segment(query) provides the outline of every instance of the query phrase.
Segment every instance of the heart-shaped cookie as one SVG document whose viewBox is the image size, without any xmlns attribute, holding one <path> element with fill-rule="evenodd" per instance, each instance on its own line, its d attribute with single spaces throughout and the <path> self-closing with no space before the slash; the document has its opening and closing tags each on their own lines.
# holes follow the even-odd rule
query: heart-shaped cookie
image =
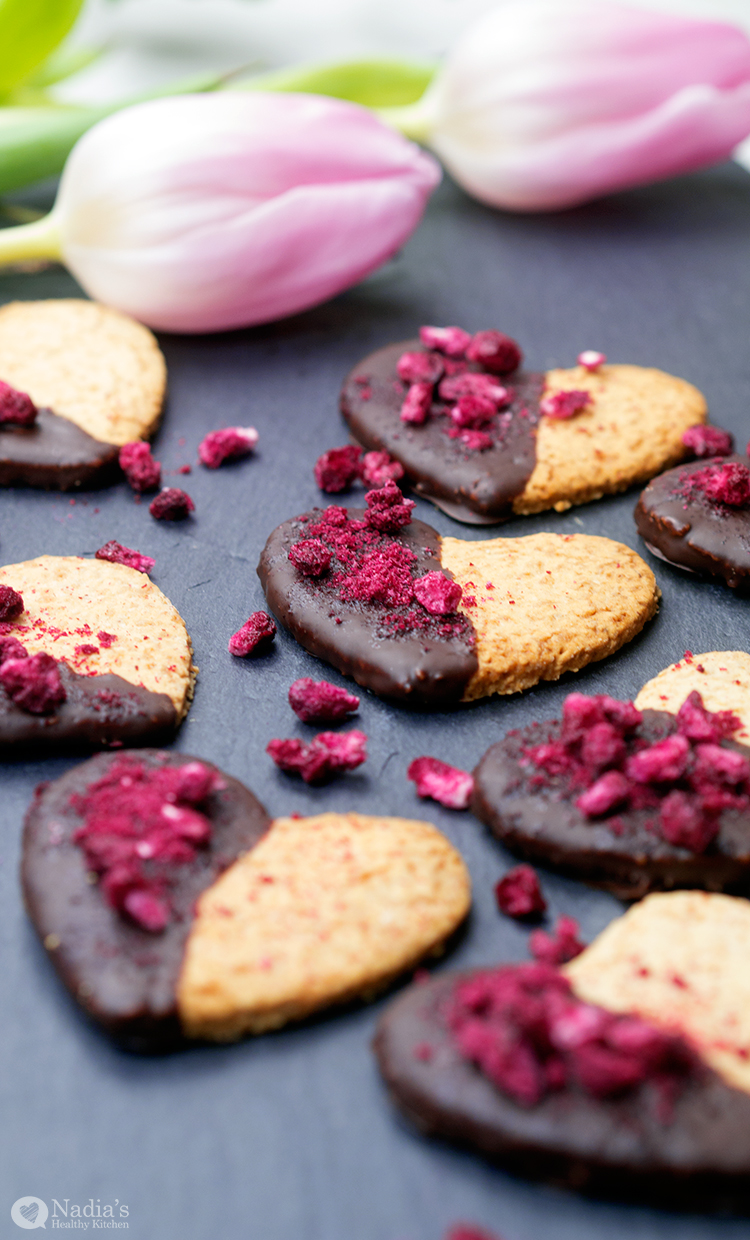
<svg viewBox="0 0 750 1240">
<path fill-rule="evenodd" d="M 178 612 L 145 573 L 101 559 L 43 556 L 33 560 L 0 568 L 0 602 L 5 618 L 0 623 L 0 758 L 31 748 L 35 753 L 60 748 L 169 740 L 189 708 L 196 674 L 189 635 Z"/>
<path fill-rule="evenodd" d="M 143 1048 L 184 1036 L 224 1041 L 274 1028 L 329 1005 L 370 996 L 442 945 L 464 918 L 470 905 L 470 881 L 460 855 L 429 822 L 330 812 L 307 818 L 270 819 L 246 787 L 199 760 L 152 749 L 93 758 L 45 788 L 29 808 L 25 824 L 22 876 L 29 913 L 62 978 L 90 1014 L 118 1037 Z"/>
<path fill-rule="evenodd" d="M 750 456 L 731 455 L 713 460 L 695 462 L 663 473 L 649 484 L 641 495 L 634 513 L 638 531 L 652 552 L 669 563 L 696 573 L 718 577 L 731 587 L 746 592 L 750 586 Z"/>
<path fill-rule="evenodd" d="M 491 357 L 487 366 L 465 332 L 456 347 L 437 336 L 431 348 L 414 339 L 388 346 L 366 357 L 349 373 L 341 393 L 341 411 L 354 438 L 368 450 L 385 450 L 401 464 L 413 489 L 458 520 L 475 524 L 497 523 L 513 515 L 563 509 L 627 489 L 688 456 L 681 436 L 691 426 L 706 421 L 706 404 L 701 392 L 685 381 L 658 370 L 623 364 L 593 364 L 532 374 L 515 369 L 521 350 L 504 362 Z M 427 341 L 437 330 L 427 328 Z M 475 339 L 496 333 L 478 333 Z"/>
<path fill-rule="evenodd" d="M 65 299 L 36 302 L 14 302 L 0 308 L 0 381 L 29 396 L 39 413 L 31 426 L 0 422 L 0 485 L 21 485 L 66 490 L 74 487 L 100 485 L 118 477 L 118 448 L 128 442 L 151 437 L 158 424 L 166 388 L 166 366 L 155 339 L 147 328 L 115 310 L 88 301 Z"/>
<path fill-rule="evenodd" d="M 393 483 L 368 495 L 368 510 L 333 507 L 286 521 L 269 537 L 257 569 L 271 609 L 302 646 L 381 696 L 414 705 L 448 707 L 496 693 L 513 693 L 608 656 L 636 635 L 657 610 L 659 594 L 652 572 L 630 548 L 598 536 L 545 534 L 473 542 L 441 537 L 426 523 L 410 520 L 409 506 Z"/>
<path fill-rule="evenodd" d="M 653 889 L 697 886 L 719 891 L 746 885 L 750 876 L 750 749 L 741 719 L 728 710 L 709 711 L 693 685 L 710 684 L 709 675 L 695 670 L 676 695 L 677 671 L 661 673 L 673 690 L 672 703 L 660 687 L 661 676 L 644 688 L 635 705 L 602 696 L 570 695 L 564 704 L 562 720 L 548 720 L 514 732 L 488 749 L 475 770 L 472 809 L 500 841 L 515 852 L 605 888 L 624 898 L 638 898 Z M 722 700 L 720 691 L 706 695 L 709 702 Z M 735 696 L 744 693 L 735 683 Z"/>
<path fill-rule="evenodd" d="M 375 1045 L 380 1069 L 397 1104 L 422 1131 L 460 1141 L 529 1174 L 566 1180 L 570 1187 L 645 1192 L 685 1204 L 685 1198 L 745 1191 L 750 1167 L 750 995 L 745 964 L 750 945 L 750 907 L 745 900 L 696 892 L 653 895 L 613 923 L 580 955 L 561 970 L 538 964 L 501 966 L 468 974 L 445 974 L 401 994 L 380 1020 Z"/>
</svg>

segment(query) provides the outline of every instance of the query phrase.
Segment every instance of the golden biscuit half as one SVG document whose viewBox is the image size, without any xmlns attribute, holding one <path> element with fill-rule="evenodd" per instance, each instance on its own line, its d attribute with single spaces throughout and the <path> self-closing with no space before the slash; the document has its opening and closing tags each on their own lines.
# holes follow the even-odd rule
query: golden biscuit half
<svg viewBox="0 0 750 1240">
<path fill-rule="evenodd" d="M 323 813 L 312 818 L 277 818 L 261 842 L 237 861 L 201 896 L 188 939 L 177 991 L 177 1009 L 186 1035 L 225 1041 L 279 1027 L 329 1005 L 371 996 L 426 955 L 438 952 L 470 907 L 470 878 L 460 855 L 437 829 L 427 822 L 356 814 Z"/>
<path fill-rule="evenodd" d="M 638 710 L 653 709 L 676 714 L 690 693 L 698 691 L 707 710 L 713 712 L 729 710 L 742 721 L 742 726 L 731 738 L 746 745 L 750 744 L 750 654 L 743 651 L 713 651 L 707 653 L 691 655 L 671 665 L 645 684 L 634 701 Z"/>
</svg>

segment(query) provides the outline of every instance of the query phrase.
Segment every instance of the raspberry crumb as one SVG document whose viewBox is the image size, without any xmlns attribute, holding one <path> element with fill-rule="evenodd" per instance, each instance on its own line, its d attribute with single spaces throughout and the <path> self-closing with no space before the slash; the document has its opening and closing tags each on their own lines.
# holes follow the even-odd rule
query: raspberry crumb
<svg viewBox="0 0 750 1240">
<path fill-rule="evenodd" d="M 332 559 L 332 553 L 320 539 L 314 538 L 299 541 L 291 546 L 288 553 L 288 558 L 297 570 L 306 577 L 319 577 L 326 573 L 330 566 Z"/>
<path fill-rule="evenodd" d="M 383 487 L 367 492 L 365 496 L 368 512 L 364 515 L 367 524 L 382 533 L 394 533 L 411 522 L 415 502 L 405 498 L 394 481 L 389 481 Z"/>
<path fill-rule="evenodd" d="M 216 430 L 207 434 L 199 445 L 198 454 L 202 463 L 209 468 L 216 469 L 228 460 L 238 459 L 249 455 L 258 444 L 258 431 L 251 427 L 233 427 Z"/>
<path fill-rule="evenodd" d="M 486 396 L 476 395 L 465 395 L 460 397 L 457 403 L 450 411 L 450 417 L 453 423 L 461 429 L 466 428 L 477 429 L 491 421 L 497 410 L 495 402 Z"/>
<path fill-rule="evenodd" d="M 420 797 L 433 799 L 447 808 L 462 810 L 468 808 L 473 790 L 474 782 L 471 774 L 450 765 L 435 757 L 423 756 L 413 760 L 407 770 L 407 778 L 415 783 L 417 792 Z"/>
<path fill-rule="evenodd" d="M 339 722 L 348 718 L 359 709 L 359 698 L 342 688 L 325 681 L 315 682 L 310 678 L 300 678 L 290 686 L 288 698 L 291 708 L 304 723 L 328 723 Z"/>
<path fill-rule="evenodd" d="M 710 465 L 692 474 L 689 479 L 690 484 L 698 487 L 712 500 L 724 503 L 732 507 L 747 507 L 750 503 L 750 469 L 741 462 L 726 462 L 721 465 Z"/>
<path fill-rule="evenodd" d="M 476 332 L 466 350 L 466 359 L 480 364 L 487 370 L 496 374 L 506 374 L 515 370 L 521 363 L 523 355 L 516 341 L 495 329 Z"/>
<path fill-rule="evenodd" d="M 466 448 L 472 451 L 485 451 L 493 446 L 493 442 L 491 436 L 487 433 L 480 430 L 470 429 L 466 429 L 460 432 L 459 438 Z"/>
<path fill-rule="evenodd" d="M 587 371 L 591 372 L 597 369 L 607 361 L 606 354 L 593 350 L 585 350 L 579 354 L 577 360 L 578 364 L 584 367 Z"/>
<path fill-rule="evenodd" d="M 0 424 L 6 424 L 24 426 L 31 426 L 35 422 L 38 410 L 29 395 L 14 388 L 6 382 L 0 381 Z"/>
<path fill-rule="evenodd" d="M 156 490 L 159 486 L 161 481 L 161 464 L 153 458 L 150 445 L 142 441 L 134 441 L 121 446 L 119 453 L 119 464 L 133 490 L 140 493 Z"/>
<path fill-rule="evenodd" d="M 390 481 L 398 482 L 404 475 L 404 469 L 400 462 L 396 461 L 386 451 L 372 451 L 365 454 L 362 459 L 362 479 L 368 486 L 378 488 L 383 486 Z"/>
<path fill-rule="evenodd" d="M 73 654 L 78 657 L 85 657 L 90 655 L 99 654 L 99 647 L 90 643 L 76 646 Z"/>
<path fill-rule="evenodd" d="M 417 599 L 431 614 L 438 615 L 448 614 L 456 610 L 461 600 L 462 594 L 462 589 L 458 582 L 449 578 L 445 573 L 435 570 L 429 572 L 422 577 L 414 580 L 413 585 L 414 594 Z"/>
<path fill-rule="evenodd" d="M 502 1240 L 502 1238 L 495 1233 L 491 1233 L 474 1225 L 470 1224 L 459 1223 L 450 1227 L 448 1232 L 446 1233 L 445 1240 Z"/>
<path fill-rule="evenodd" d="M 47 714 L 66 699 L 67 695 L 61 679 L 57 661 L 46 653 L 40 652 L 31 657 L 7 658 L 0 664 L 0 682 L 11 700 L 22 709 L 34 714 Z"/>
<path fill-rule="evenodd" d="M 449 357 L 463 357 L 473 338 L 464 330 L 455 326 L 442 327 L 428 326 L 422 326 L 419 330 L 420 341 L 427 349 L 435 349 Z"/>
<path fill-rule="evenodd" d="M 354 445 L 347 445 L 329 450 L 319 457 L 314 466 L 314 477 L 319 488 L 327 493 L 338 493 L 346 490 L 362 475 L 361 458 L 362 449 Z"/>
<path fill-rule="evenodd" d="M 401 407 L 400 414 L 401 421 L 419 425 L 425 422 L 430 411 L 433 397 L 433 388 L 431 384 L 425 383 L 414 383 L 409 388 L 405 399 Z"/>
<path fill-rule="evenodd" d="M 149 510 L 154 519 L 173 521 L 181 520 L 187 518 L 190 513 L 194 511 L 195 506 L 190 496 L 180 488 L 164 488 L 149 505 Z"/>
<path fill-rule="evenodd" d="M 556 966 L 572 960 L 584 950 L 585 945 L 579 938 L 580 927 L 575 919 L 562 914 L 557 920 L 552 936 L 543 930 L 535 930 L 530 937 L 529 944 L 531 952 L 535 959 L 544 964 Z"/>
<path fill-rule="evenodd" d="M 117 639 L 116 635 L 108 633 L 105 631 L 99 631 L 97 634 L 97 639 L 99 642 L 101 647 L 106 648 L 110 648 Z"/>
<path fill-rule="evenodd" d="M 230 653 L 238 657 L 245 657 L 252 653 L 260 653 L 268 649 L 276 634 L 276 624 L 268 614 L 262 611 L 257 611 L 251 615 L 241 628 L 230 637 L 228 647 Z"/>
<path fill-rule="evenodd" d="M 275 739 L 269 742 L 265 750 L 275 763 L 283 770 L 299 774 L 306 783 L 320 783 L 344 771 L 353 770 L 367 759 L 366 747 L 367 737 L 362 731 L 354 730 L 347 733 L 320 732 L 310 743 L 303 742 L 299 738 Z"/>
<path fill-rule="evenodd" d="M 567 419 L 581 411 L 591 403 L 591 396 L 589 392 L 578 390 L 570 390 L 566 391 L 559 391 L 544 397 L 540 404 L 541 413 L 553 419 Z"/>
<path fill-rule="evenodd" d="M 415 352 L 404 352 L 397 361 L 396 369 L 399 376 L 406 384 L 423 383 L 433 385 L 440 379 L 444 372 L 444 360 L 438 353 L 430 352 Z"/>
<path fill-rule="evenodd" d="M 0 664 L 9 659 L 24 659 L 28 657 L 26 650 L 17 638 L 8 635 L 6 636 L 0 636 Z"/>
<path fill-rule="evenodd" d="M 4 622 L 13 620 L 22 614 L 24 607 L 24 601 L 21 594 L 8 585 L 2 584 L 0 587 L 0 621 Z"/>
<path fill-rule="evenodd" d="M 525 918 L 542 914 L 546 909 L 547 905 L 541 890 L 537 873 L 531 865 L 521 864 L 508 871 L 494 887 L 498 907 L 503 914 L 515 918 Z"/>
<path fill-rule="evenodd" d="M 715 427 L 703 424 L 697 424 L 687 429 L 682 436 L 683 445 L 691 451 L 695 457 L 700 458 L 729 455 L 733 450 L 734 442 L 733 437 L 729 432 Z"/>
<path fill-rule="evenodd" d="M 124 565 L 142 573 L 149 574 L 155 564 L 154 559 L 135 550 L 125 547 L 116 541 L 111 540 L 96 551 L 94 558 Z"/>
</svg>

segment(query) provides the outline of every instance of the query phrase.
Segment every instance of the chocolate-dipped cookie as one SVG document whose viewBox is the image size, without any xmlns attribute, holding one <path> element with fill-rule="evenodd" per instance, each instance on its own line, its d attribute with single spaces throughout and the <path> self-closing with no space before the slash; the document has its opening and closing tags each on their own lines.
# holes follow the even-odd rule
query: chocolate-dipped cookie
<svg viewBox="0 0 750 1240">
<path fill-rule="evenodd" d="M 142 325 L 109 308 L 83 300 L 65 299 L 45 301 L 9 303 L 0 310 L 0 483 L 62 490 L 107 484 L 119 477 L 118 452 L 122 444 L 152 436 L 158 424 L 166 387 L 166 364 L 151 332 Z"/>
<path fill-rule="evenodd" d="M 474 772 L 473 810 L 500 841 L 515 852 L 612 891 L 623 898 L 639 898 L 652 889 L 699 887 L 718 890 L 746 887 L 750 878 L 750 749 L 732 740 L 742 723 L 729 712 L 708 713 L 694 690 L 675 713 L 647 709 L 640 713 L 633 705 L 602 696 L 569 695 L 561 718 L 511 732 L 487 751 Z"/>
<path fill-rule="evenodd" d="M 154 743 L 171 739 L 190 705 L 196 673 L 189 636 L 178 612 L 147 575 L 123 564 L 97 559 L 43 556 L 31 561 L 0 568 L 0 757 L 14 757 L 26 751 L 40 752 L 96 747 L 101 745 Z"/>
<path fill-rule="evenodd" d="M 561 970 L 542 964 L 508 965 L 461 974 L 446 974 L 408 989 L 392 1003 L 379 1023 L 374 1047 L 382 1075 L 396 1104 L 422 1132 L 465 1144 L 524 1173 L 598 1191 L 640 1192 L 679 1204 L 732 1200 L 746 1204 L 750 1161 L 750 1103 L 747 1059 L 750 1007 L 745 973 L 736 974 L 750 946 L 750 908 L 744 900 L 691 892 L 652 896 L 607 928 L 591 946 Z"/>
<path fill-rule="evenodd" d="M 708 461 L 702 460 L 663 473 L 649 484 L 641 495 L 634 513 L 638 532 L 655 555 L 674 565 L 698 573 L 718 577 L 731 587 L 746 593 L 750 587 L 750 457 L 731 455 Z"/>
<path fill-rule="evenodd" d="M 431 526 L 411 519 L 412 505 L 392 482 L 367 494 L 367 510 L 336 507 L 313 511 L 283 523 L 269 537 L 257 568 L 270 608 L 303 647 L 381 696 L 421 707 L 450 707 L 495 693 L 512 693 L 610 655 L 637 634 L 657 609 L 659 594 L 653 575 L 640 558 L 627 547 L 599 537 L 546 534 L 478 542 L 441 538 Z"/>
<path fill-rule="evenodd" d="M 27 907 L 37 931 L 65 984 L 94 1020 L 136 1049 L 149 1050 L 189 1037 L 226 1041 L 280 1026 L 330 1004 L 368 996 L 443 944 L 466 914 L 470 900 L 470 881 L 459 855 L 435 828 L 424 822 L 346 814 L 271 820 L 245 786 L 201 760 L 152 749 L 122 754 L 99 755 L 38 791 L 25 822 L 22 875 Z"/>
<path fill-rule="evenodd" d="M 687 650 L 683 657 L 646 683 L 635 698 L 634 704 L 638 710 L 652 709 L 676 714 L 692 692 L 698 692 L 706 709 L 711 712 L 728 711 L 738 719 L 739 727 L 732 733 L 734 741 L 750 747 L 750 653 L 742 651 L 714 651 L 696 654 Z"/>
<path fill-rule="evenodd" d="M 473 338 L 458 328 L 422 328 L 420 338 L 386 346 L 358 362 L 344 382 L 340 408 L 354 438 L 367 449 L 387 451 L 400 464 L 414 490 L 460 521 L 477 524 L 496 523 L 516 514 L 565 509 L 639 483 L 689 455 L 682 437 L 687 428 L 706 421 L 705 398 L 690 383 L 657 370 L 628 365 L 606 365 L 603 355 L 582 353 L 578 367 L 537 373 L 520 370 L 521 353 L 516 343 L 496 332 L 479 332 Z"/>
</svg>

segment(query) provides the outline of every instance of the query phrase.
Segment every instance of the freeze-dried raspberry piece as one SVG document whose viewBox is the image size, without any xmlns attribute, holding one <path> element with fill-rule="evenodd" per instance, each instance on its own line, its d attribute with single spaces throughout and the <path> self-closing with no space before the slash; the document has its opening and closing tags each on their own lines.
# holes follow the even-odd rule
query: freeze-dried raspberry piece
<svg viewBox="0 0 750 1240">
<path fill-rule="evenodd" d="M 154 559 L 135 550 L 125 547 L 116 541 L 111 540 L 96 551 L 94 558 L 124 565 L 137 571 L 148 574 L 155 565 Z"/>
<path fill-rule="evenodd" d="M 404 469 L 400 462 L 394 460 L 386 451 L 371 451 L 364 454 L 362 461 L 362 476 L 364 483 L 371 487 L 380 488 L 390 481 L 398 482 L 404 475 Z"/>
<path fill-rule="evenodd" d="M 21 615 L 24 609 L 24 601 L 21 594 L 8 585 L 2 584 L 0 587 L 0 621 L 9 621 L 14 619 Z"/>
<path fill-rule="evenodd" d="M 443 379 L 439 386 L 439 394 L 442 399 L 448 401 L 456 401 L 465 396 L 480 396 L 492 401 L 496 408 L 508 402 L 510 395 L 508 388 L 500 385 L 494 377 L 483 373 L 468 372 Z"/>
<path fill-rule="evenodd" d="M 497 407 L 494 401 L 485 396 L 477 395 L 468 395 L 460 397 L 456 404 L 450 411 L 450 418 L 455 425 L 461 428 L 468 428 L 477 429 L 491 421 L 497 411 Z"/>
<path fill-rule="evenodd" d="M 35 422 L 38 410 L 28 394 L 14 388 L 6 382 L 0 381 L 0 424 L 31 426 Z"/>
<path fill-rule="evenodd" d="M 588 817 L 601 817 L 609 814 L 612 810 L 626 801 L 630 792 L 630 784 L 626 776 L 619 771 L 613 770 L 605 773 L 599 778 L 577 798 L 575 803 L 578 809 Z"/>
<path fill-rule="evenodd" d="M 702 424 L 697 424 L 687 429 L 682 436 L 682 442 L 696 457 L 700 458 L 729 455 L 733 450 L 734 442 L 732 434 L 717 427 Z"/>
<path fill-rule="evenodd" d="M 730 711 L 709 712 L 704 706 L 700 693 L 693 690 L 677 712 L 678 731 L 689 739 L 695 741 L 717 741 L 730 736 L 740 728 L 741 720 Z"/>
<path fill-rule="evenodd" d="M 433 388 L 431 384 L 425 383 L 413 383 L 409 389 L 400 411 L 400 418 L 405 422 L 415 424 L 423 424 L 426 420 L 429 413 L 433 397 Z"/>
<path fill-rule="evenodd" d="M 61 679 L 59 670 L 56 660 L 44 652 L 40 652 L 31 657 L 6 659 L 0 665 L 0 682 L 8 695 L 16 705 L 33 714 L 47 714 L 65 700 L 67 695 Z"/>
<path fill-rule="evenodd" d="M 9 635 L 4 636 L 0 636 L 0 664 L 9 659 L 23 659 L 28 657 L 26 650 L 18 639 Z"/>
<path fill-rule="evenodd" d="M 536 871 L 530 865 L 521 864 L 508 871 L 495 886 L 495 894 L 498 906 L 502 913 L 513 918 L 523 918 L 542 914 L 546 909 L 547 905 L 543 896 Z"/>
<path fill-rule="evenodd" d="M 719 785 L 723 784 L 733 786 L 750 779 L 750 762 L 735 750 L 727 749 L 712 743 L 696 744 L 695 753 L 695 763 L 691 776 L 697 782 L 707 782 Z"/>
<path fill-rule="evenodd" d="M 275 637 L 276 631 L 276 624 L 268 614 L 262 611 L 257 611 L 251 615 L 241 628 L 229 638 L 228 649 L 231 654 L 240 657 L 245 657 L 252 653 L 258 653 L 267 649 Z"/>
<path fill-rule="evenodd" d="M 332 553 L 320 539 L 314 538 L 299 541 L 291 546 L 288 553 L 288 558 L 297 570 L 305 576 L 310 577 L 319 577 L 328 571 L 332 560 Z"/>
<path fill-rule="evenodd" d="M 466 359 L 480 364 L 487 370 L 497 374 L 506 374 L 517 369 L 522 360 L 522 351 L 515 340 L 494 329 L 478 331 L 473 337 L 466 350 Z"/>
<path fill-rule="evenodd" d="M 199 445 L 198 452 L 201 462 L 209 468 L 215 469 L 228 460 L 241 458 L 251 453 L 257 445 L 259 436 L 257 430 L 251 427 L 230 427 L 216 430 L 207 434 Z"/>
<path fill-rule="evenodd" d="M 134 441 L 121 446 L 119 453 L 119 464 L 133 490 L 139 493 L 143 493 L 157 489 L 160 485 L 161 479 L 161 464 L 153 458 L 150 445 L 142 441 Z"/>
<path fill-rule="evenodd" d="M 368 510 L 364 518 L 370 526 L 382 533 L 394 533 L 411 522 L 411 515 L 416 502 L 405 498 L 395 482 L 390 481 L 381 488 L 367 492 L 365 497 Z"/>
<path fill-rule="evenodd" d="M 718 833 L 719 824 L 716 818 L 705 813 L 699 799 L 679 789 L 675 789 L 664 798 L 659 810 L 659 831 L 663 838 L 673 845 L 685 848 L 694 853 L 702 854 Z"/>
<path fill-rule="evenodd" d="M 182 489 L 169 487 L 163 489 L 150 503 L 149 510 L 154 519 L 174 521 L 185 519 L 195 510 L 195 505 L 190 496 Z"/>
<path fill-rule="evenodd" d="M 664 783 L 673 782 L 681 778 L 687 768 L 690 751 L 690 743 L 686 737 L 678 733 L 662 740 L 632 755 L 627 761 L 626 770 L 628 778 L 639 783 Z"/>
<path fill-rule="evenodd" d="M 581 749 L 581 756 L 583 761 L 588 767 L 601 770 L 615 766 L 625 757 L 626 747 L 621 731 L 611 723 L 604 721 L 594 725 L 586 734 L 583 739 Z"/>
<path fill-rule="evenodd" d="M 491 436 L 484 431 L 473 429 L 465 429 L 460 432 L 458 437 L 466 448 L 472 451 L 485 451 L 493 446 L 493 441 Z"/>
<path fill-rule="evenodd" d="M 404 352 L 397 361 L 396 369 L 399 376 L 405 383 L 426 383 L 433 385 L 440 379 L 444 372 L 444 359 L 436 352 Z"/>
<path fill-rule="evenodd" d="M 750 504 L 750 469 L 741 462 L 726 462 L 721 465 L 711 465 L 690 475 L 690 483 L 700 489 L 712 500 L 724 503 L 732 507 L 744 507 Z"/>
<path fill-rule="evenodd" d="M 559 391 L 544 397 L 540 404 L 541 413 L 553 419 L 567 419 L 581 411 L 591 403 L 591 396 L 589 392 L 580 390 L 570 390 L 566 391 Z"/>
<path fill-rule="evenodd" d="M 433 799 L 447 808 L 458 809 L 468 809 L 473 789 L 473 778 L 470 773 L 460 770 L 434 757 L 424 756 L 413 760 L 407 770 L 407 778 L 415 783 L 417 792 L 420 797 Z"/>
<path fill-rule="evenodd" d="M 341 772 L 355 769 L 365 761 L 367 756 L 366 748 L 367 738 L 363 732 L 354 730 L 347 733 L 320 732 L 311 742 L 306 743 L 296 738 L 271 740 L 266 748 L 266 752 L 281 769 L 299 774 L 306 783 L 322 782 Z"/>
<path fill-rule="evenodd" d="M 459 1223 L 449 1228 L 448 1232 L 446 1233 L 445 1240 L 503 1240 L 500 1236 L 495 1233 L 491 1233 L 486 1230 L 470 1224 Z"/>
<path fill-rule="evenodd" d="M 577 360 L 578 364 L 582 366 L 588 371 L 594 371 L 604 364 L 605 364 L 607 359 L 605 354 L 601 352 L 593 350 L 584 350 L 578 355 Z"/>
<path fill-rule="evenodd" d="M 359 698 L 342 688 L 325 681 L 315 682 L 310 678 L 299 678 L 290 687 L 288 697 L 290 706 L 298 717 L 305 723 L 333 723 L 348 719 L 359 707 Z"/>
<path fill-rule="evenodd" d="M 346 490 L 361 476 L 361 448 L 354 445 L 347 445 L 326 451 L 319 457 L 314 466 L 314 474 L 315 480 L 320 489 L 327 493 L 338 493 Z"/>
<path fill-rule="evenodd" d="M 543 930 L 535 930 L 530 937 L 529 946 L 533 957 L 542 963 L 556 966 L 572 960 L 584 950 L 585 945 L 579 938 L 580 927 L 575 919 L 562 914 L 557 920 L 552 936 Z"/>
<path fill-rule="evenodd" d="M 434 570 L 414 580 L 413 585 L 414 594 L 417 599 L 431 614 L 438 615 L 448 614 L 455 611 L 462 597 L 462 589 L 458 582 L 451 579 L 441 572 Z"/>
<path fill-rule="evenodd" d="M 431 326 L 422 326 L 419 330 L 420 341 L 429 349 L 435 349 L 449 357 L 463 357 L 472 340 L 470 334 L 456 326 L 441 327 Z"/>
</svg>

